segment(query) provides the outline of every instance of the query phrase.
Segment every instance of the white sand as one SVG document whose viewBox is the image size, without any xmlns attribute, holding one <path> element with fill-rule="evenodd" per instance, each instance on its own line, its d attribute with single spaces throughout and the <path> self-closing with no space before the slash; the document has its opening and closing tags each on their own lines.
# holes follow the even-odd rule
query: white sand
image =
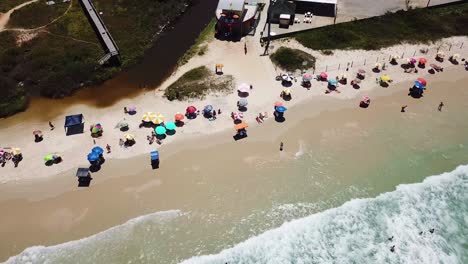
<svg viewBox="0 0 468 264">
<path fill-rule="evenodd" d="M 208 134 L 227 129 L 234 129 L 229 113 L 236 111 L 237 91 L 227 95 L 212 95 L 203 100 L 195 100 L 188 102 L 170 102 L 161 96 L 164 89 L 188 70 L 203 65 L 213 70 L 216 63 L 224 63 L 224 73 L 235 76 L 237 84 L 245 82 L 253 85 L 253 90 L 248 98 L 249 104 L 244 120 L 251 125 L 256 125 L 255 118 L 259 112 L 268 111 L 271 117 L 274 102 L 280 100 L 279 95 L 283 88 L 280 82 L 275 81 L 276 71 L 268 56 L 261 56 L 263 49 L 259 44 L 259 33 L 254 37 L 247 37 L 248 54 L 244 56 L 244 42 L 224 42 L 215 40 L 209 44 L 209 49 L 206 55 L 194 58 L 180 68 L 154 92 L 146 92 L 132 99 L 123 99 L 112 106 L 104 108 L 97 108 L 79 104 L 70 106 L 60 115 L 51 120 L 56 126 L 55 131 L 49 131 L 47 123 L 41 122 L 21 123 L 21 114 L 11 117 L 13 126 L 6 126 L 0 120 L 0 147 L 18 147 L 22 149 L 24 158 L 16 169 L 10 161 L 4 168 L 0 168 L 0 182 L 5 183 L 25 179 L 51 176 L 81 166 L 90 166 L 85 157 L 94 145 L 88 129 L 92 123 L 101 123 L 104 128 L 104 135 L 96 140 L 96 144 L 104 148 L 106 144 L 112 145 L 112 153 L 104 156 L 113 159 L 122 159 L 151 152 L 158 148 L 158 144 L 149 145 L 146 138 L 152 131 L 148 128 L 138 128 L 143 113 L 147 111 L 159 112 L 166 116 L 166 121 L 173 121 L 174 114 L 178 112 L 184 113 L 187 105 L 194 105 L 200 110 L 209 103 L 216 109 L 220 108 L 223 112 L 216 121 L 211 122 L 201 117 L 194 120 L 186 120 L 186 126 L 178 129 L 176 134 L 164 140 L 163 146 L 178 138 L 186 138 L 191 135 Z M 308 90 L 301 87 L 299 74 L 298 82 L 293 84 L 293 101 L 283 102 L 288 108 L 304 100 L 319 100 L 325 96 L 341 99 L 350 99 L 356 97 L 360 92 L 376 88 L 375 78 L 381 75 L 370 72 L 377 56 L 388 58 L 389 53 L 409 53 L 424 47 L 420 45 L 401 45 L 375 52 L 361 51 L 334 51 L 334 56 L 324 56 L 314 51 L 307 49 L 292 41 L 279 41 L 272 44 L 277 48 L 282 45 L 289 46 L 307 51 L 317 57 L 317 73 L 329 65 L 329 77 L 341 74 L 347 62 L 367 59 L 374 62 L 363 66 L 354 65 L 349 71 L 349 77 L 354 76 L 358 68 L 363 68 L 369 73 L 360 90 L 354 90 L 349 84 L 344 87 L 340 87 L 341 93 L 324 94 L 326 83 L 312 82 L 312 88 Z M 65 115 L 83 113 L 85 120 L 85 134 L 66 136 L 62 126 Z M 118 142 L 124 133 L 113 127 L 124 118 L 130 123 L 130 132 L 136 136 L 136 144 L 128 148 L 120 148 Z M 390 66 L 387 61 L 388 69 L 385 73 L 390 74 L 396 83 L 428 74 L 426 70 L 421 70 L 419 74 L 407 74 L 398 66 Z M 44 165 L 43 156 L 55 152 L 61 152 L 64 162 L 48 167 Z M 465 49 L 460 49 L 459 44 L 468 40 L 464 37 L 456 37 L 443 40 L 444 43 L 453 43 L 452 53 L 468 54 Z M 36 128 L 44 131 L 44 142 L 34 143 L 32 133 Z M 123 114 L 123 107 L 135 105 L 138 111 L 137 115 L 131 116 Z M 434 53 L 439 43 L 427 46 Z M 426 56 L 430 63 L 434 63 L 434 56 Z M 441 64 L 446 68 L 452 64 L 447 61 Z M 342 65 L 341 70 L 337 70 L 338 64 Z M 446 44 L 441 49 L 448 50 Z M 358 103 L 359 99 L 354 99 Z"/>
</svg>

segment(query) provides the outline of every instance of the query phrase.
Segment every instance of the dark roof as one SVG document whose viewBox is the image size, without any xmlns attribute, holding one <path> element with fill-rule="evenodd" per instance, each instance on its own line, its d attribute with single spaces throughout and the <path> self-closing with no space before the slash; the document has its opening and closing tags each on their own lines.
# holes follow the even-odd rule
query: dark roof
<svg viewBox="0 0 468 264">
<path fill-rule="evenodd" d="M 68 127 L 82 124 L 83 122 L 83 115 L 81 114 L 76 114 L 78 115 L 74 115 L 66 116 L 65 120 L 65 124 L 64 127 Z"/>
<path fill-rule="evenodd" d="M 88 177 L 89 175 L 89 168 L 78 168 L 76 175 L 78 177 Z"/>
<path fill-rule="evenodd" d="M 290 1 L 284 0 L 276 0 L 273 4 L 269 6 L 269 12 L 277 14 L 294 14 L 296 9 L 296 4 Z"/>
</svg>

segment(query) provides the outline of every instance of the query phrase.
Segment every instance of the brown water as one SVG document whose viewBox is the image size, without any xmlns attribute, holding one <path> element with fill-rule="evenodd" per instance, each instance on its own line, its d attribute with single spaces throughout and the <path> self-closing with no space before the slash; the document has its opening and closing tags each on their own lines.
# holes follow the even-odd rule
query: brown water
<svg viewBox="0 0 468 264">
<path fill-rule="evenodd" d="M 145 54 L 140 62 L 132 67 L 100 85 L 87 87 L 80 90 L 73 95 L 63 99 L 53 99 L 41 97 L 32 97 L 29 108 L 21 116 L 21 121 L 34 120 L 45 121 L 50 120 L 59 115 L 70 105 L 79 104 L 84 104 L 96 107 L 107 107 L 112 105 L 124 98 L 133 98 L 147 90 L 139 88 L 145 86 L 154 88 L 161 84 L 174 70 L 178 59 L 188 50 L 200 33 L 206 26 L 213 17 L 217 0 L 194 0 L 188 11 L 172 24 L 171 24 L 167 30 L 160 35 L 154 44 Z"/>
</svg>

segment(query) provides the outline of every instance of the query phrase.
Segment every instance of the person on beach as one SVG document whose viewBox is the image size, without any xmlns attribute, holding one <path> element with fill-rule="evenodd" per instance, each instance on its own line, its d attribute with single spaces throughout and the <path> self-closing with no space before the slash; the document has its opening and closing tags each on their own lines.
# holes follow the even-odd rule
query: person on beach
<svg viewBox="0 0 468 264">
<path fill-rule="evenodd" d="M 394 252 L 395 250 L 395 245 L 392 245 L 390 249 L 391 252 Z"/>
<path fill-rule="evenodd" d="M 434 233 L 435 229 L 433 228 L 429 230 L 430 233 Z"/>
<path fill-rule="evenodd" d="M 55 128 L 55 127 L 50 120 L 49 123 L 50 130 L 54 130 Z"/>
<path fill-rule="evenodd" d="M 250 85 L 250 90 L 254 89 L 253 88 L 253 85 Z"/>
<path fill-rule="evenodd" d="M 218 112 L 217 112 L 219 116 L 221 113 L 221 109 L 218 109 Z"/>
<path fill-rule="evenodd" d="M 280 144 L 280 151 L 283 151 L 283 147 L 284 145 L 282 141 Z"/>
<path fill-rule="evenodd" d="M 401 107 L 401 112 L 406 112 L 406 110 L 405 110 L 407 107 L 407 105 L 405 105 Z"/>
<path fill-rule="evenodd" d="M 231 112 L 231 117 L 234 121 L 234 114 L 235 113 Z"/>
<path fill-rule="evenodd" d="M 93 139 L 93 143 L 95 146 L 96 142 L 95 139 Z"/>
<path fill-rule="evenodd" d="M 111 153 L 111 146 L 108 144 L 106 144 L 106 147 L 107 153 Z"/>
<path fill-rule="evenodd" d="M 127 107 L 122 108 L 124 109 L 124 113 L 127 114 L 128 114 L 128 112 Z"/>
<path fill-rule="evenodd" d="M 212 113 L 213 119 L 216 119 L 216 114 L 217 114 L 216 110 L 212 110 L 214 111 Z"/>
<path fill-rule="evenodd" d="M 442 108 L 444 105 L 443 101 L 442 103 L 441 101 L 438 107 L 438 111 L 442 111 Z"/>
<path fill-rule="evenodd" d="M 391 237 L 387 239 L 390 241 L 393 241 L 394 236 Z"/>
<path fill-rule="evenodd" d="M 119 145 L 121 148 L 124 144 L 124 141 L 121 137 L 119 140 Z"/>
<path fill-rule="evenodd" d="M 245 56 L 247 53 L 247 47 L 245 42 L 244 44 L 244 48 Z"/>
</svg>

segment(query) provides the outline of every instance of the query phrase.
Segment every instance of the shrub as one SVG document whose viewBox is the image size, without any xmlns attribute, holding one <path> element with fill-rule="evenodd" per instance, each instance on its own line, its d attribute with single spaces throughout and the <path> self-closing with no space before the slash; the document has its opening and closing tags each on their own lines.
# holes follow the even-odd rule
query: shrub
<svg viewBox="0 0 468 264">
<path fill-rule="evenodd" d="M 306 69 L 315 67 L 315 57 L 303 51 L 297 49 L 293 49 L 285 47 L 280 47 L 276 52 L 270 55 L 270 58 L 274 64 L 285 70 L 290 71 L 294 71 L 297 69 Z"/>
</svg>

